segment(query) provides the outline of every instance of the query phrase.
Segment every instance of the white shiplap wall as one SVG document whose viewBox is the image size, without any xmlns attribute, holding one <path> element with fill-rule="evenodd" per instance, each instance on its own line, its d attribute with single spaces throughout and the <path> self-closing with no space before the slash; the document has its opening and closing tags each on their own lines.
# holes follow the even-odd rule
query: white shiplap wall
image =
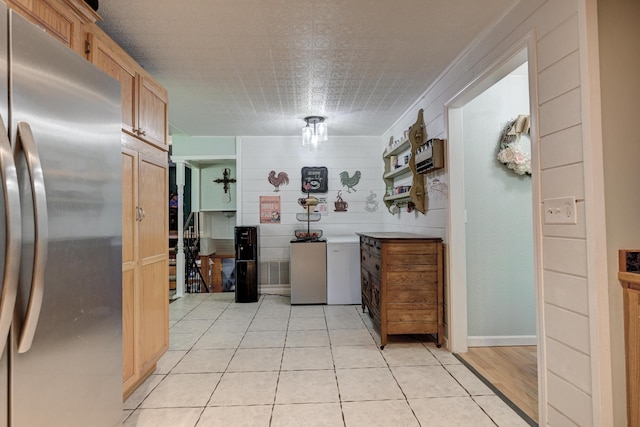
<svg viewBox="0 0 640 427">
<path fill-rule="evenodd" d="M 588 126 L 583 118 L 589 115 L 585 101 L 591 76 L 585 70 L 587 53 L 585 39 L 589 31 L 585 11 L 592 13 L 595 2 L 587 0 L 557 0 L 539 1 L 528 0 L 519 3 L 495 26 L 459 57 L 416 103 L 383 137 L 383 142 L 400 133 L 414 122 L 418 109 L 424 108 L 428 138 L 447 138 L 445 105 L 490 68 L 508 51 L 532 34 L 534 51 L 533 62 L 537 104 L 532 112 L 538 132 L 539 169 L 533 177 L 539 179 L 540 199 L 574 195 L 578 200 L 578 225 L 543 226 L 540 237 L 542 257 L 540 317 L 542 388 L 539 392 L 542 402 L 541 425 L 612 425 L 611 396 L 607 376 L 607 358 L 598 353 L 608 346 L 608 337 L 601 334 L 609 325 L 603 325 L 607 302 L 594 297 L 598 275 L 588 263 L 595 251 L 597 229 L 601 224 L 596 211 L 586 209 L 591 204 L 598 204 L 601 196 L 593 183 L 602 177 L 591 176 L 592 165 L 583 159 L 583 147 L 597 148 L 602 145 L 600 137 L 584 130 Z M 427 215 L 415 218 L 384 216 L 385 228 L 431 234 L 436 230 L 447 239 L 447 198 L 429 202 Z M 449 177 L 445 170 L 438 178 L 447 184 Z M 590 191 L 586 191 L 585 174 L 590 180 Z"/>
<path fill-rule="evenodd" d="M 307 166 L 327 166 L 329 176 L 328 193 L 313 195 L 327 198 L 329 214 L 316 223 L 311 223 L 311 228 L 323 230 L 324 235 L 352 234 L 356 231 L 380 231 L 382 222 L 382 216 L 386 210 L 382 201 L 384 191 L 382 154 L 377 149 L 380 145 L 380 137 L 330 137 L 321 150 L 315 153 L 301 146 L 301 137 L 247 137 L 238 138 L 241 154 L 238 166 L 238 172 L 242 188 L 240 193 L 242 210 L 238 219 L 238 225 L 253 225 L 259 223 L 259 196 L 281 196 L 281 224 L 260 224 L 260 254 L 262 262 L 288 260 L 290 243 L 296 229 L 306 229 L 306 223 L 296 221 L 296 214 L 305 212 L 296 201 L 305 195 L 301 190 L 301 168 Z M 271 170 L 287 173 L 290 181 L 288 185 L 282 185 L 279 192 L 274 192 L 274 187 L 266 180 Z M 361 172 L 361 179 L 350 194 L 340 181 L 339 173 L 346 170 L 351 177 L 357 169 Z M 334 203 L 337 198 L 338 191 L 342 191 L 341 197 L 349 204 L 347 212 L 334 212 Z M 377 195 L 378 210 L 372 213 L 365 210 L 366 201 L 371 192 Z M 263 282 L 261 292 L 268 293 L 270 287 Z"/>
</svg>

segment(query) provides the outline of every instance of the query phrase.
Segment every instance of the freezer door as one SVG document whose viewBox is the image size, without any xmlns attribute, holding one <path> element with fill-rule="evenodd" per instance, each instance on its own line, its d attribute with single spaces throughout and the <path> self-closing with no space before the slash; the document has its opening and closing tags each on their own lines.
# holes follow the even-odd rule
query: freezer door
<svg viewBox="0 0 640 427">
<path fill-rule="evenodd" d="M 11 395 L 10 426 L 113 426 L 122 424 L 121 251 L 120 89 L 118 84 L 82 58 L 10 11 L 11 119 L 10 133 L 14 147 L 21 197 L 23 244 L 18 298 L 12 333 L 10 383 Z M 43 268 L 34 272 L 34 264 Z"/>
<path fill-rule="evenodd" d="M 326 242 L 292 242 L 290 252 L 291 304 L 327 304 L 326 260 Z"/>
<path fill-rule="evenodd" d="M 8 42 L 7 39 L 7 9 L 4 3 L 0 3 L 0 118 L 7 126 L 8 116 L 8 74 L 7 51 Z M 0 427 L 8 427 L 8 341 L 7 336 L 0 336 Z M 7 244 L 6 189 L 7 178 L 4 170 L 2 170 L 3 190 L 0 194 L 0 234 L 0 260 L 5 260 Z M 0 311 L 8 309 L 5 304 L 7 296 L 6 291 L 7 291 L 4 279 L 6 271 L 7 272 L 4 262 L 0 262 L 0 277 L 4 278 L 0 283 Z M 11 313 L 0 313 L 0 319 L 4 315 Z"/>
</svg>

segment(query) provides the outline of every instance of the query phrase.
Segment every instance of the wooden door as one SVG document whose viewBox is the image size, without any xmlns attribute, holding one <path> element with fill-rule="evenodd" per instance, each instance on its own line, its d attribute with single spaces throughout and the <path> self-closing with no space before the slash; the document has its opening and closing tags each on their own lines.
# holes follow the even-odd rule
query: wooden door
<svg viewBox="0 0 640 427">
<path fill-rule="evenodd" d="M 137 345 L 138 338 L 136 312 L 137 299 L 138 255 L 137 233 L 138 219 L 137 213 L 138 183 L 138 152 L 122 147 L 122 154 L 122 296 L 122 312 L 123 318 L 122 327 L 123 349 L 123 386 L 125 394 L 130 387 L 137 381 L 139 374 L 139 367 Z"/>
<path fill-rule="evenodd" d="M 115 43 L 106 39 L 99 32 L 93 31 L 91 39 L 91 48 L 89 54 L 89 59 L 92 63 L 112 77 L 120 82 L 121 86 L 122 120 L 122 129 L 131 134 L 137 136 L 136 117 L 137 106 L 136 101 L 137 65 L 133 60 L 119 52 L 119 47 L 115 46 Z"/>
<path fill-rule="evenodd" d="M 139 104 L 138 117 L 138 133 L 139 137 L 161 148 L 166 149 L 167 119 L 167 104 L 168 102 L 166 90 L 151 79 L 141 75 L 139 77 L 139 87 L 138 100 Z"/>
<path fill-rule="evenodd" d="M 139 308 L 140 312 L 140 328 L 141 332 L 140 343 L 141 371 L 145 372 L 154 365 L 159 358 L 168 348 L 168 288 L 168 170 L 168 166 L 165 153 L 159 158 L 141 154 L 139 162 L 138 201 L 142 217 L 138 224 L 138 235 L 141 275 Z"/>
</svg>

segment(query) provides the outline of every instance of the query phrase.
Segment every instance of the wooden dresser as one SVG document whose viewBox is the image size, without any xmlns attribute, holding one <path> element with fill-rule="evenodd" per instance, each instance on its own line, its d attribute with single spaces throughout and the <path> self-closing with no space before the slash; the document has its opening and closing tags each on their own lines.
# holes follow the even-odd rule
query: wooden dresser
<svg viewBox="0 0 640 427">
<path fill-rule="evenodd" d="M 441 347 L 443 336 L 443 263 L 442 242 L 441 238 L 430 238 L 414 234 L 380 232 L 378 233 L 357 233 L 360 237 L 362 309 L 368 308 L 370 315 L 379 328 L 381 339 L 381 350 L 387 344 L 387 335 L 408 334 L 437 334 L 437 345 Z"/>
</svg>

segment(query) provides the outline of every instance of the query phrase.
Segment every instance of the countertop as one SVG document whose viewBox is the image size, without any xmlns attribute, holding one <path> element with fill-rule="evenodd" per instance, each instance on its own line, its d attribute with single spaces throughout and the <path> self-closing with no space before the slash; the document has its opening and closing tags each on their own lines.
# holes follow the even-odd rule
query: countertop
<svg viewBox="0 0 640 427">
<path fill-rule="evenodd" d="M 326 238 L 327 244 L 350 244 L 348 243 L 355 244 L 359 244 L 359 236 L 354 233 L 350 234 L 330 235 L 323 236 Z"/>
<path fill-rule="evenodd" d="M 376 239 L 385 240 L 403 240 L 424 239 L 437 241 L 441 241 L 442 239 L 437 237 L 433 237 L 416 234 L 412 233 L 394 232 L 358 232 L 357 235 Z"/>
</svg>

